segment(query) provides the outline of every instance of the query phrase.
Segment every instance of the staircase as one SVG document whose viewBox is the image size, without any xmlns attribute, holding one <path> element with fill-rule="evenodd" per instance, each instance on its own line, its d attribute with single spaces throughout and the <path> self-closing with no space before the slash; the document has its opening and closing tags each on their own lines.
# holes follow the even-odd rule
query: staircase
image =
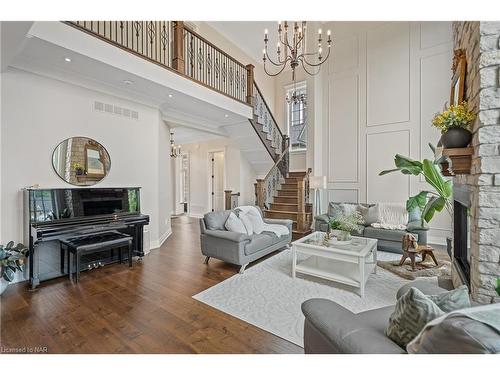
<svg viewBox="0 0 500 375">
<path fill-rule="evenodd" d="M 278 125 L 258 87 L 254 81 L 253 90 L 253 117 L 250 122 L 258 136 L 266 148 L 274 163 L 264 179 L 258 179 L 255 185 L 256 203 L 262 210 L 266 218 L 281 219 L 289 219 L 293 221 L 293 241 L 311 233 L 312 213 L 312 207 L 309 203 L 309 178 L 310 170 L 301 172 L 289 172 L 289 140 L 287 136 L 283 135 Z"/>
<path fill-rule="evenodd" d="M 292 239 L 295 240 L 307 235 L 313 231 L 310 228 L 312 224 L 312 205 L 308 203 L 303 204 L 305 205 L 303 212 L 299 207 L 300 201 L 299 196 L 301 195 L 300 186 L 302 182 L 306 179 L 308 172 L 288 172 L 283 182 L 277 190 L 277 195 L 273 196 L 273 201 L 270 205 L 269 209 L 264 209 L 264 214 L 266 218 L 285 219 L 289 219 L 293 221 Z"/>
</svg>

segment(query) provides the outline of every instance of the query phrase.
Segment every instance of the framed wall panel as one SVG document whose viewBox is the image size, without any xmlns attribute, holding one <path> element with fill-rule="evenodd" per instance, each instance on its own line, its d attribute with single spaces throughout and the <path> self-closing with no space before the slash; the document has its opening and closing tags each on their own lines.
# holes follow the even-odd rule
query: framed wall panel
<svg viewBox="0 0 500 375">
<path fill-rule="evenodd" d="M 358 182 L 359 178 L 358 138 L 359 132 L 359 109 L 358 105 L 359 87 L 358 75 L 348 75 L 331 80 L 330 88 L 330 105 L 329 148 L 328 173 L 329 181 L 334 182 Z"/>
<path fill-rule="evenodd" d="M 409 22 L 390 22 L 368 31 L 367 38 L 367 126 L 373 126 L 410 121 L 410 34 Z"/>
<path fill-rule="evenodd" d="M 410 130 L 394 131 L 369 134 L 367 136 L 366 158 L 367 168 L 367 199 L 368 203 L 377 202 L 406 202 L 410 194 L 410 184 L 409 177 L 399 173 L 394 173 L 382 176 L 378 176 L 382 170 L 394 168 L 394 157 L 396 154 L 409 155 L 410 147 Z"/>
<path fill-rule="evenodd" d="M 359 201 L 359 191 L 356 189 L 349 189 L 345 188 L 347 189 L 328 189 L 327 192 L 328 202 L 341 202 L 358 203 Z"/>
</svg>

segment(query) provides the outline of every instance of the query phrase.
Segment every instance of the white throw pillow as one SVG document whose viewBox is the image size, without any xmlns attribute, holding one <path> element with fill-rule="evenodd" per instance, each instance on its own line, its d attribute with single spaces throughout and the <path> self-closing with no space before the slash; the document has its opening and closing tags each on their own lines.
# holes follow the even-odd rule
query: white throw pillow
<svg viewBox="0 0 500 375">
<path fill-rule="evenodd" d="M 264 228 L 264 224 L 263 220 L 261 216 L 257 210 L 250 210 L 246 215 L 247 217 L 250 221 L 252 225 L 253 229 L 253 233 L 259 234 L 263 232 Z"/>
<path fill-rule="evenodd" d="M 239 218 L 243 224 L 246 229 L 246 234 L 251 235 L 254 233 L 252 222 L 248 215 L 241 212 L 239 214 Z"/>
<path fill-rule="evenodd" d="M 247 234 L 247 231 L 244 224 L 243 223 L 235 214 L 231 212 L 228 218 L 225 223 L 225 228 L 229 231 L 238 233 Z"/>
</svg>

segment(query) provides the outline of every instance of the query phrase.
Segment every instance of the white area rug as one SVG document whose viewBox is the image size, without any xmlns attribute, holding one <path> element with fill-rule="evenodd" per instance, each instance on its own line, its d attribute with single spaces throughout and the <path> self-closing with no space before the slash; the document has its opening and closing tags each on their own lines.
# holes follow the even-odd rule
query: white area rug
<svg viewBox="0 0 500 375">
<path fill-rule="evenodd" d="M 311 298 L 322 298 L 329 299 L 356 313 L 395 304 L 397 290 L 409 281 L 378 267 L 377 274 L 372 274 L 367 281 L 364 298 L 359 297 L 357 289 L 320 279 L 299 274 L 296 279 L 292 279 L 291 274 L 292 255 L 290 250 L 286 250 L 258 264 L 247 269 L 243 275 L 238 274 L 192 297 L 215 308 L 278 336 L 303 348 L 303 333 L 304 317 L 301 310 L 301 303 Z M 400 255 L 390 253 L 378 252 L 378 260 L 392 260 L 399 259 Z M 301 255 L 298 260 L 308 257 Z"/>
</svg>

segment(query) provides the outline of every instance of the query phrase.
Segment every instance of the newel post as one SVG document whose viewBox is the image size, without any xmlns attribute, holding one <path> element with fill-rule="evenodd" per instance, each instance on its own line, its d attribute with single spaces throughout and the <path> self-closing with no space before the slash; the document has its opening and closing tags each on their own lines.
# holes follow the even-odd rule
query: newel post
<svg viewBox="0 0 500 375">
<path fill-rule="evenodd" d="M 298 206 L 297 215 L 297 229 L 301 231 L 305 229 L 306 220 L 305 193 L 305 180 L 300 178 L 297 182 L 297 202 Z"/>
<path fill-rule="evenodd" d="M 185 74 L 184 47 L 185 49 L 184 42 L 184 21 L 174 21 L 173 32 L 173 54 L 172 67 L 180 73 Z"/>
<path fill-rule="evenodd" d="M 232 190 L 224 190 L 225 204 L 225 210 L 232 210 L 231 203 Z"/>
<path fill-rule="evenodd" d="M 262 179 L 257 179 L 257 181 L 255 185 L 256 205 L 262 209 L 266 208 L 264 206 L 265 201 L 264 196 L 264 180 Z"/>
<path fill-rule="evenodd" d="M 247 66 L 246 64 L 247 74 L 247 91 L 246 102 L 253 107 L 254 103 L 253 104 L 254 98 L 254 94 L 253 90 L 254 84 L 253 86 L 254 78 L 254 65 L 250 64 L 248 64 Z"/>
</svg>

